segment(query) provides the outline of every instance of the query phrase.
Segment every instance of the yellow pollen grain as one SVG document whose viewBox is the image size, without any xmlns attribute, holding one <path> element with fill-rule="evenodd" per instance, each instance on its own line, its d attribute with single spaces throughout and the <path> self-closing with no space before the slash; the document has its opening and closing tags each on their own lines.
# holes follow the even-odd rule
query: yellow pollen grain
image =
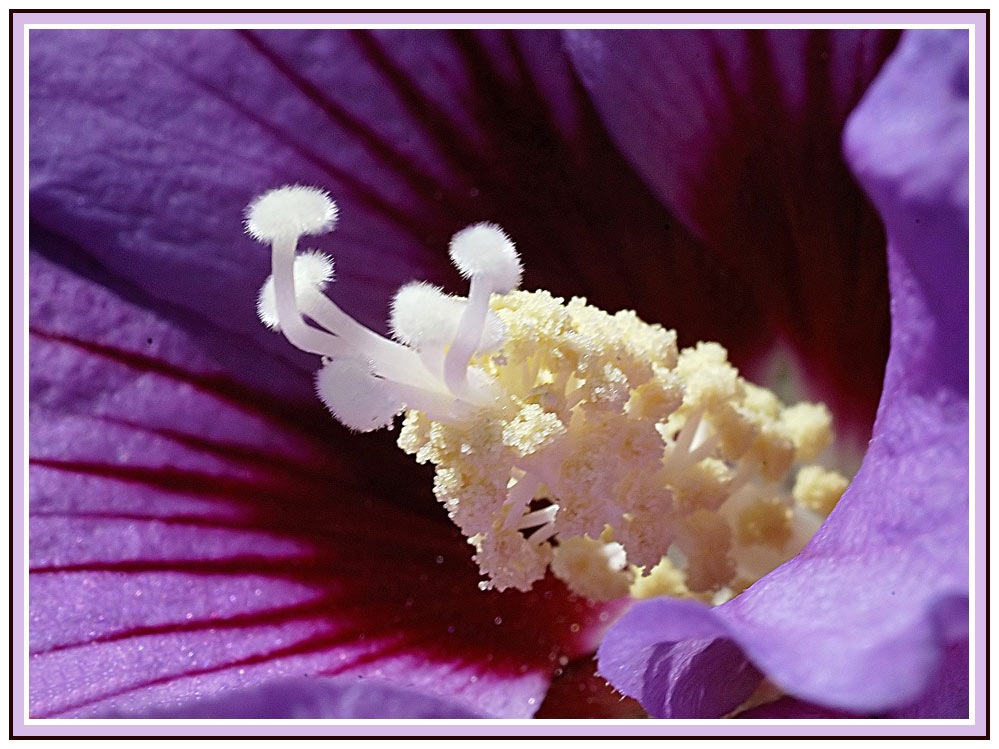
<svg viewBox="0 0 999 749">
<path fill-rule="evenodd" d="M 624 571 L 624 552 L 617 554 L 620 545 L 592 539 L 588 536 L 574 536 L 562 542 L 554 549 L 551 570 L 559 579 L 576 581 L 575 592 L 593 600 L 611 600 L 628 595 L 631 573 Z M 620 563 L 614 558 L 620 555 Z"/>
<path fill-rule="evenodd" d="M 681 475 L 672 479 L 670 487 L 673 494 L 675 507 L 682 509 L 693 510 L 701 508 L 713 511 L 718 509 L 728 497 L 730 478 L 728 468 L 723 461 L 713 458 L 705 458 L 694 465 Z"/>
<path fill-rule="evenodd" d="M 754 503 L 740 514 L 738 520 L 738 538 L 740 543 L 750 545 L 757 544 L 779 549 L 783 547 L 790 538 L 793 530 L 793 513 L 789 507 L 779 499 L 767 498 Z"/>
<path fill-rule="evenodd" d="M 632 568 L 636 578 L 629 588 L 629 595 L 636 599 L 646 599 L 660 596 L 681 597 L 691 597 L 692 593 L 684 583 L 684 573 L 676 568 L 669 558 L 665 557 L 646 574 L 643 568 Z"/>
<path fill-rule="evenodd" d="M 831 430 L 832 416 L 825 404 L 807 403 L 800 403 L 789 407 L 783 411 L 780 417 L 781 426 L 793 441 L 798 451 L 799 459 L 805 461 L 814 460 L 832 441 L 833 434 Z"/>
<path fill-rule="evenodd" d="M 849 480 L 839 473 L 825 469 L 819 466 L 806 466 L 799 470 L 792 493 L 795 500 L 798 504 L 824 516 L 828 515 L 842 496 L 849 484 Z"/>
<path fill-rule="evenodd" d="M 719 590 L 732 580 L 737 569 L 730 553 L 732 542 L 731 528 L 719 514 L 699 509 L 677 521 L 677 545 L 687 557 L 686 584 L 693 592 L 706 592 Z"/>
<path fill-rule="evenodd" d="M 541 446 L 554 440 L 565 433 L 566 429 L 559 419 L 555 414 L 547 412 L 538 404 L 527 404 L 521 410 L 516 417 L 504 426 L 502 432 L 503 444 L 513 448 L 521 457 L 534 452 Z"/>
</svg>

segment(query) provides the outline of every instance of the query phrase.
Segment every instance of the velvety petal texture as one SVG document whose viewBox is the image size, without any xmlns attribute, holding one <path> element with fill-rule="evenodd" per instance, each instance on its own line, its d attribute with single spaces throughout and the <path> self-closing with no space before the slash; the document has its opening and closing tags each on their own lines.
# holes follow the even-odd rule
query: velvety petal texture
<svg viewBox="0 0 999 749">
<path fill-rule="evenodd" d="M 969 691 L 968 687 L 969 661 L 968 640 L 957 638 L 945 647 L 940 667 L 928 680 L 928 686 L 916 701 L 883 712 L 879 717 L 902 719 L 949 719 L 969 715 Z M 737 717 L 745 719 L 826 719 L 871 717 L 861 713 L 851 713 L 822 706 L 785 696 L 775 701 L 738 713 Z"/>
<path fill-rule="evenodd" d="M 671 648 L 687 639 L 691 624 L 713 619 L 715 636 L 736 641 L 750 662 L 791 695 L 825 706 L 857 713 L 959 718 L 967 715 L 968 561 L 968 154 L 968 37 L 965 31 L 907 31 L 900 46 L 850 120 L 846 136 L 847 156 L 886 221 L 892 298 L 892 347 L 873 438 L 861 470 L 835 510 L 803 553 L 724 606 L 698 611 L 680 602 L 657 601 L 637 604 L 610 632 L 600 648 L 600 671 L 627 693 L 649 688 L 621 658 L 619 644 L 640 628 L 648 641 L 648 610 L 656 609 L 658 642 Z M 652 647 L 638 667 L 645 675 L 656 673 L 663 652 Z"/>
<path fill-rule="evenodd" d="M 619 625 L 612 628 L 599 650 L 599 672 L 624 694 L 637 698 L 653 717 L 666 718 L 720 717 L 735 709 L 749 697 L 761 680 L 761 675 L 745 658 L 706 608 L 693 602 L 659 598 L 636 605 Z M 666 640 L 661 636 L 666 625 L 672 639 Z"/>
<path fill-rule="evenodd" d="M 414 486 L 431 487 L 401 453 L 379 441 L 343 438 L 320 407 L 301 412 L 234 383 L 184 334 L 156 314 L 37 254 L 30 258 L 30 711 L 34 717 L 74 717 L 116 712 L 142 714 L 201 695 L 204 699 L 294 676 L 367 675 L 447 699 L 471 714 L 528 717 L 538 708 L 558 663 L 591 652 L 607 611 L 571 597 L 551 580 L 527 594 L 482 593 L 467 545 L 429 498 L 406 509 Z"/>
</svg>

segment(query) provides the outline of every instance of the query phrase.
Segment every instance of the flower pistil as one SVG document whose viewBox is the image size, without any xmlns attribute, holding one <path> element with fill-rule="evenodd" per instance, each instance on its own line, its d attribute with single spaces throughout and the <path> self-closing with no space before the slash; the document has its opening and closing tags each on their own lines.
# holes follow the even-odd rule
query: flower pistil
<svg viewBox="0 0 999 749">
<path fill-rule="evenodd" d="M 643 322 L 630 310 L 610 315 L 575 297 L 567 302 L 544 291 L 520 291 L 521 263 L 512 241 L 496 224 L 480 223 L 458 232 L 450 241 L 451 260 L 471 285 L 466 299 L 421 282 L 403 285 L 391 304 L 392 341 L 358 324 L 324 293 L 333 275 L 332 259 L 316 251 L 297 252 L 300 237 L 332 230 L 338 210 L 328 195 L 312 187 L 291 186 L 268 192 L 248 206 L 246 230 L 272 246 L 272 274 L 261 290 L 257 307 L 261 319 L 299 348 L 324 357 L 315 381 L 318 395 L 341 424 L 360 432 L 389 427 L 398 414 L 405 414 L 397 444 L 419 462 L 436 466 L 434 493 L 475 550 L 484 588 L 529 590 L 549 569 L 578 593 L 595 600 L 662 594 L 692 596 L 717 603 L 734 595 L 800 550 L 844 491 L 847 478 L 813 463 L 832 440 L 831 416 L 825 405 L 808 403 L 784 406 L 774 394 L 741 378 L 721 345 L 703 342 L 680 351 L 674 331 Z"/>
</svg>

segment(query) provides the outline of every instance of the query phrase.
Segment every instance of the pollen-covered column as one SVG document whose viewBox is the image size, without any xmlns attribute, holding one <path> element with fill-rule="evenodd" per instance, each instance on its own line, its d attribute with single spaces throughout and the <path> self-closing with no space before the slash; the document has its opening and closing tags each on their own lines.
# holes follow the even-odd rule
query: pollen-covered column
<svg viewBox="0 0 999 749">
<path fill-rule="evenodd" d="M 314 252 L 295 256 L 299 236 L 330 229 L 337 211 L 322 191 L 295 187 L 269 193 L 250 206 L 247 225 L 252 234 L 273 244 L 274 274 L 261 291 L 259 307 L 263 322 L 280 329 L 294 345 L 325 357 L 317 378 L 318 395 L 345 426 L 362 431 L 390 426 L 398 414 L 405 413 L 398 444 L 418 461 L 436 466 L 434 493 L 475 550 L 484 588 L 527 590 L 550 570 L 577 592 L 592 599 L 657 595 L 692 596 L 715 602 L 726 600 L 799 551 L 846 488 L 847 479 L 819 464 L 798 466 L 816 460 L 832 440 L 831 415 L 822 404 L 783 405 L 772 392 L 741 379 L 720 344 L 704 343 L 679 351 L 675 332 L 643 322 L 631 311 L 608 314 L 575 297 L 567 302 L 544 291 L 520 292 L 521 265 L 512 241 L 494 224 L 477 224 L 455 235 L 449 248 L 452 260 L 471 285 L 467 300 L 418 281 L 402 287 L 392 303 L 390 324 L 395 341 L 385 339 L 353 321 L 324 294 L 332 278 L 332 260 Z"/>
</svg>

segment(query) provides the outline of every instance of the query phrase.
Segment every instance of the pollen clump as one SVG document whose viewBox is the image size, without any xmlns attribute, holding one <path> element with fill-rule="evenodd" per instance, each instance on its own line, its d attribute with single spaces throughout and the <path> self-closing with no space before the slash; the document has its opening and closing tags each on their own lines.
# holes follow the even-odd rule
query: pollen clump
<svg viewBox="0 0 999 749">
<path fill-rule="evenodd" d="M 669 568 L 680 580 L 668 588 L 709 597 L 735 581 L 739 545 L 784 546 L 791 538 L 789 521 L 793 504 L 780 489 L 800 449 L 829 438 L 830 423 L 801 408 L 796 412 L 813 418 L 786 418 L 787 411 L 772 393 L 741 379 L 720 345 L 706 342 L 679 352 L 674 332 L 641 322 L 633 313 L 606 314 L 576 297 L 567 303 L 545 292 L 514 291 L 492 297 L 491 308 L 506 328 L 507 338 L 499 353 L 471 361 L 502 387 L 508 405 L 483 411 L 473 427 L 438 425 L 432 437 L 420 414 L 408 413 L 399 442 L 404 450 L 438 466 L 435 494 L 477 548 L 476 558 L 491 587 L 527 589 L 545 573 L 539 557 L 520 549 L 529 558 L 503 558 L 498 549 L 514 552 L 510 518 L 532 517 L 528 501 L 545 497 L 550 504 L 548 527 L 517 536 L 533 547 L 541 536 L 556 541 L 552 572 L 589 597 L 627 590 L 634 577 L 625 564 L 608 568 L 599 553 L 582 553 L 605 544 L 599 540 L 605 528 L 613 528 L 614 546 L 628 563 L 656 570 L 674 543 L 684 558 L 683 569 Z M 727 502 L 763 489 L 782 499 L 753 502 L 732 521 L 719 511 Z M 487 432 L 500 435 L 487 449 L 478 443 Z M 535 492 L 513 499 L 517 486 L 536 486 Z M 477 525 L 470 526 L 466 504 L 475 504 Z"/>
<path fill-rule="evenodd" d="M 625 571 L 627 566 L 624 548 L 611 540 L 611 534 L 605 533 L 595 540 L 586 535 L 570 537 L 554 548 L 551 570 L 558 578 L 577 581 L 574 591 L 592 600 L 610 600 L 628 595 L 634 573 Z"/>
<path fill-rule="evenodd" d="M 760 544 L 777 548 L 782 548 L 790 538 L 792 533 L 793 512 L 780 498 L 768 498 L 756 502 L 740 513 L 737 532 L 739 542 L 747 545 Z"/>
<path fill-rule="evenodd" d="M 684 582 L 685 576 L 683 572 L 676 567 L 668 557 L 664 557 L 647 574 L 643 568 L 633 567 L 635 578 L 628 591 L 631 598 L 642 599 L 662 596 L 679 597 L 691 597 L 691 593 Z"/>
<path fill-rule="evenodd" d="M 502 432 L 503 444 L 513 449 L 521 457 L 534 453 L 545 445 L 549 445 L 566 433 L 566 429 L 556 414 L 546 411 L 537 403 L 527 403 L 511 421 L 504 425 Z"/>
<path fill-rule="evenodd" d="M 819 466 L 807 466 L 799 470 L 792 492 L 795 501 L 800 505 L 824 516 L 830 513 L 845 491 L 848 485 L 848 479 L 836 472 L 826 470 Z"/>
<path fill-rule="evenodd" d="M 606 313 L 575 297 L 567 302 L 544 291 L 519 291 L 521 265 L 512 241 L 497 226 L 482 222 L 454 236 L 451 257 L 471 285 L 468 298 L 454 297 L 426 284 L 408 284 L 396 296 L 391 324 L 396 340 L 388 340 L 355 323 L 322 292 L 332 276 L 321 268 L 300 283 L 292 227 L 303 234 L 327 228 L 336 212 L 310 192 L 293 192 L 259 199 L 276 230 L 252 232 L 263 240 L 273 235 L 273 273 L 264 320 L 296 345 L 325 357 L 316 391 L 337 418 L 362 432 L 390 425 L 396 415 L 404 414 L 397 444 L 419 462 L 435 465 L 434 494 L 475 550 L 474 557 L 484 577 L 479 587 L 527 590 L 550 570 L 577 593 L 594 600 L 655 595 L 689 596 L 720 603 L 798 552 L 844 491 L 847 479 L 817 465 L 794 468 L 815 459 L 832 440 L 831 416 L 825 406 L 807 403 L 785 406 L 772 392 L 743 380 L 720 344 L 705 342 L 680 350 L 675 331 L 641 321 L 633 312 Z M 287 221 L 270 216 L 271 208 L 288 204 L 294 215 Z"/>
</svg>

